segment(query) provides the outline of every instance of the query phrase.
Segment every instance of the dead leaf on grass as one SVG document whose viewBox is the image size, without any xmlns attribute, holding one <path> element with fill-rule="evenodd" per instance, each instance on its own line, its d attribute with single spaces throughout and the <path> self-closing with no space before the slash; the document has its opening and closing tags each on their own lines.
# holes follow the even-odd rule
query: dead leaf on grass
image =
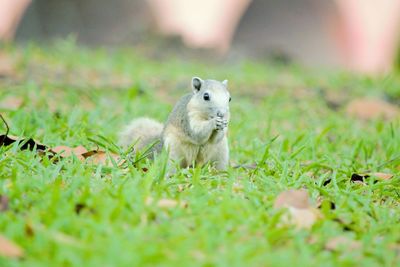
<svg viewBox="0 0 400 267">
<path fill-rule="evenodd" d="M 48 149 L 48 147 L 42 144 L 35 141 L 34 139 L 30 138 L 25 138 L 16 136 L 8 135 L 0 135 L 0 146 L 8 146 L 16 142 L 24 144 L 19 148 L 22 150 L 35 150 L 33 149 L 44 151 Z"/>
<path fill-rule="evenodd" d="M 50 150 L 58 154 L 62 157 L 69 157 L 73 155 L 74 155 L 80 159 L 84 160 L 83 159 L 85 158 L 81 155 L 83 154 L 87 152 L 88 152 L 86 148 L 82 146 L 78 146 L 73 148 L 66 146 L 58 146 L 53 148 Z"/>
<path fill-rule="evenodd" d="M 5 236 L 0 235 L 0 256 L 2 256 L 8 258 L 19 258 L 23 256 L 24 254 L 22 248 L 13 242 L 4 237 Z"/>
<path fill-rule="evenodd" d="M 66 146 L 57 146 L 59 147 L 51 148 L 51 152 L 57 153 L 63 158 L 72 157 L 70 156 L 74 155 L 81 161 L 87 160 L 88 163 L 95 164 L 99 164 L 107 166 L 112 166 L 111 158 L 112 159 L 121 165 L 120 156 L 114 153 L 106 153 L 105 151 L 97 150 L 92 150 L 88 151 L 84 146 L 80 146 L 73 148 Z"/>
<path fill-rule="evenodd" d="M 371 177 L 374 177 L 378 179 L 376 180 L 389 180 L 395 176 L 393 174 L 378 172 L 374 172 L 376 173 L 367 173 L 361 174 L 353 173 L 351 176 L 350 180 L 353 182 L 361 183 L 365 183 L 365 180 Z"/>
<path fill-rule="evenodd" d="M 362 246 L 360 242 L 347 238 L 349 237 L 341 236 L 337 236 L 339 237 L 335 237 L 327 241 L 326 245 L 325 243 L 325 248 L 326 250 L 335 251 L 339 250 L 341 248 L 349 250 L 357 250 L 361 248 Z"/>
<path fill-rule="evenodd" d="M 31 138 L 27 139 L 27 138 L 18 137 L 10 135 L 8 135 L 9 131 L 9 127 L 6 121 L 2 115 L 0 113 L 0 118 L 4 124 L 6 129 L 6 133 L 2 135 L 0 135 L 0 146 L 8 146 L 16 142 L 24 144 L 19 148 L 22 150 L 28 149 L 31 150 L 35 149 L 44 151 L 48 149 L 46 146 L 35 141 Z"/>
<path fill-rule="evenodd" d="M 313 208 L 310 204 L 308 193 L 305 189 L 293 190 L 293 189 L 280 193 L 276 199 L 274 204 L 274 208 L 286 208 L 289 212 L 288 216 L 282 216 L 282 222 L 285 223 L 294 224 L 298 228 L 304 228 L 309 229 L 322 215 L 317 209 Z"/>
<path fill-rule="evenodd" d="M 107 153 L 104 151 L 99 151 L 101 150 L 97 151 L 90 151 L 82 154 L 83 157 L 90 163 L 95 164 L 99 164 L 107 166 L 112 166 L 112 164 L 111 159 L 112 159 L 117 163 L 119 163 L 120 159 L 121 159 L 120 156 L 114 153 Z"/>
<path fill-rule="evenodd" d="M 396 106 L 385 101 L 379 99 L 375 99 L 361 98 L 362 99 L 357 99 L 350 102 L 347 106 L 346 113 L 359 119 L 366 120 L 382 118 L 388 120 L 393 119 L 399 115 L 399 108 Z"/>
<path fill-rule="evenodd" d="M 309 200 L 308 193 L 305 189 L 296 190 L 290 189 L 292 190 L 285 191 L 279 194 L 276 199 L 274 205 L 275 208 L 290 207 L 292 207 L 300 209 L 305 209 L 309 207 L 310 205 Z"/>
<path fill-rule="evenodd" d="M 51 149 L 44 145 L 37 142 L 31 138 L 28 139 L 14 136 L 8 135 L 9 131 L 9 127 L 3 116 L 0 113 L 0 118 L 3 122 L 6 128 L 6 133 L 0 136 L 0 146 L 8 146 L 16 142 L 22 143 L 20 149 L 22 150 L 26 149 L 33 150 L 35 149 L 39 152 L 47 151 L 51 154 L 48 156 L 52 157 L 58 154 L 62 158 L 66 158 L 74 155 L 82 161 L 86 160 L 90 163 L 95 164 L 99 164 L 108 166 L 112 166 L 111 158 L 120 165 L 124 163 L 124 161 L 120 162 L 121 160 L 120 156 L 114 153 L 106 153 L 105 151 L 95 150 L 88 151 L 84 146 L 78 146 L 73 148 L 66 146 L 57 146 Z"/>
<path fill-rule="evenodd" d="M 370 176 L 376 177 L 381 180 L 389 180 L 394 177 L 394 175 L 389 173 L 375 172 L 377 173 L 370 173 Z"/>
</svg>

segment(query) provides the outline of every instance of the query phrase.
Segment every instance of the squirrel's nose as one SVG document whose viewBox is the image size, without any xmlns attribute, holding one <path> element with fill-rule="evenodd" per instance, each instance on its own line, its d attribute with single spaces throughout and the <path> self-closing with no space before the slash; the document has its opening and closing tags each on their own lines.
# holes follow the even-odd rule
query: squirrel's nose
<svg viewBox="0 0 400 267">
<path fill-rule="evenodd" d="M 223 118 L 225 116 L 225 112 L 224 112 L 220 110 L 218 111 L 217 112 L 217 116 Z"/>
</svg>

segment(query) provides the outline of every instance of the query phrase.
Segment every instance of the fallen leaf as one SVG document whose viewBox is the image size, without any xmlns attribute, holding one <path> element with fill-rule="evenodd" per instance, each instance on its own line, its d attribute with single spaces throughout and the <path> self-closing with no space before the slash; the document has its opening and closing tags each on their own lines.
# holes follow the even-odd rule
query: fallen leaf
<svg viewBox="0 0 400 267">
<path fill-rule="evenodd" d="M 9 199 L 8 197 L 4 195 L 0 195 L 0 211 L 3 212 L 8 210 L 9 208 Z"/>
<path fill-rule="evenodd" d="M 361 248 L 362 246 L 360 242 L 348 238 L 344 236 L 337 236 L 339 237 L 335 237 L 327 241 L 326 245 L 325 243 L 325 248 L 326 250 L 335 251 L 339 250 L 341 248 L 351 250 L 357 250 Z"/>
<path fill-rule="evenodd" d="M 35 141 L 34 139 L 30 138 L 29 139 L 10 135 L 0 135 L 0 146 L 8 146 L 16 142 L 24 144 L 19 148 L 22 150 L 35 150 L 33 149 L 44 151 L 48 149 L 48 147 L 42 144 Z"/>
<path fill-rule="evenodd" d="M 363 120 L 366 120 L 382 118 L 387 120 L 391 120 L 399 115 L 399 108 L 394 105 L 379 99 L 373 99 L 364 98 L 358 99 L 352 101 L 347 105 L 346 112 L 350 115 Z"/>
<path fill-rule="evenodd" d="M 364 183 L 367 178 L 374 177 L 378 178 L 378 180 L 390 180 L 395 175 L 387 173 L 376 172 L 374 173 L 367 173 L 361 174 L 353 173 L 350 179 L 353 182 L 360 182 Z"/>
<path fill-rule="evenodd" d="M 96 150 L 91 150 L 86 152 L 85 152 L 82 154 L 81 154 L 85 159 L 90 157 L 94 155 L 100 151 Z"/>
<path fill-rule="evenodd" d="M 286 208 L 290 213 L 282 217 L 282 222 L 296 225 L 297 228 L 304 228 L 308 229 L 322 216 L 320 212 L 316 209 L 311 206 L 309 200 L 308 192 L 303 189 L 298 190 L 290 190 L 280 193 L 276 199 L 274 204 L 274 208 Z"/>
<path fill-rule="evenodd" d="M 23 98 L 15 96 L 7 96 L 1 100 L 0 103 L 0 109 L 11 110 L 15 110 L 19 109 L 22 105 L 24 101 Z"/>
<path fill-rule="evenodd" d="M 290 207 L 298 208 L 301 209 L 305 209 L 309 207 L 310 206 L 309 201 L 308 193 L 305 189 L 295 190 L 291 189 L 291 190 L 286 191 L 279 194 L 276 199 L 274 205 L 275 208 Z"/>
<path fill-rule="evenodd" d="M 116 154 L 112 153 L 108 153 L 108 154 L 104 151 L 90 151 L 86 153 L 83 153 L 82 156 L 86 159 L 88 159 L 88 162 L 94 164 L 99 164 L 107 166 L 112 166 L 111 158 L 115 160 L 114 161 L 118 163 L 120 159 L 120 156 Z"/>
<path fill-rule="evenodd" d="M 22 257 L 24 253 L 21 247 L 4 237 L 5 236 L 0 235 L 0 256 L 2 256 L 8 258 L 18 258 Z"/>
<path fill-rule="evenodd" d="M 28 139 L 14 136 L 8 135 L 9 131 L 9 127 L 6 121 L 2 115 L 0 113 L 0 118 L 5 126 L 6 130 L 6 134 L 0 135 L 0 146 L 8 146 L 16 142 L 20 143 L 24 143 L 23 144 L 20 148 L 21 150 L 25 150 L 27 149 L 32 150 L 34 149 L 44 151 L 48 149 L 45 145 L 36 142 L 31 138 Z"/>
<path fill-rule="evenodd" d="M 58 146 L 53 148 L 50 150 L 62 156 L 60 157 L 69 157 L 73 155 L 74 155 L 82 160 L 85 158 L 81 155 L 83 154 L 87 152 L 88 152 L 86 148 L 82 146 L 78 146 L 74 148 L 73 148 L 66 146 Z"/>
<path fill-rule="evenodd" d="M 376 177 L 380 179 L 381 180 L 389 180 L 395 175 L 387 173 L 375 172 L 377 173 L 370 173 L 370 176 Z"/>
</svg>

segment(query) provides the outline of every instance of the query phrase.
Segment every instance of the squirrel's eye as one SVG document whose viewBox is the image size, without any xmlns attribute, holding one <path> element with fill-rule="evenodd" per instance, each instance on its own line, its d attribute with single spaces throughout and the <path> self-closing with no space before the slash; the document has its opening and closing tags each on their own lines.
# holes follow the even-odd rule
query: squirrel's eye
<svg viewBox="0 0 400 267">
<path fill-rule="evenodd" d="M 204 93 L 203 98 L 205 101 L 209 101 L 210 99 L 210 97 L 208 93 Z"/>
<path fill-rule="evenodd" d="M 231 102 L 231 96 L 229 99 L 229 102 Z"/>
</svg>

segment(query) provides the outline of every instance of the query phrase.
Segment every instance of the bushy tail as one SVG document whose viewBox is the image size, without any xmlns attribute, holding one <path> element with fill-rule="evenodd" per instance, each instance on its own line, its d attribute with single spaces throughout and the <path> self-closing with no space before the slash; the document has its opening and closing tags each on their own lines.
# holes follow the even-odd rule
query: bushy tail
<svg viewBox="0 0 400 267">
<path fill-rule="evenodd" d="M 135 144 L 134 149 L 138 151 L 142 150 L 151 144 L 157 141 L 161 141 L 161 136 L 163 129 L 163 124 L 155 120 L 148 118 L 142 117 L 144 118 L 138 118 L 131 121 L 129 125 L 121 132 L 119 141 L 120 145 L 124 147 L 128 147 L 131 145 Z"/>
</svg>

